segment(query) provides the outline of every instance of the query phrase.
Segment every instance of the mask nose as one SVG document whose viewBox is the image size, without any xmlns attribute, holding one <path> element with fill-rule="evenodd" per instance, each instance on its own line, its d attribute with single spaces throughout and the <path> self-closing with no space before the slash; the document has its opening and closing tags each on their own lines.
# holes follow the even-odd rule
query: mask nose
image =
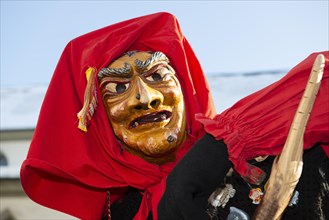
<svg viewBox="0 0 329 220">
<path fill-rule="evenodd" d="M 132 106 L 135 110 L 158 109 L 159 105 L 163 103 L 163 97 L 162 93 L 154 89 L 149 86 L 139 77 L 137 77 L 136 82 L 136 87 L 134 99 Z"/>
</svg>

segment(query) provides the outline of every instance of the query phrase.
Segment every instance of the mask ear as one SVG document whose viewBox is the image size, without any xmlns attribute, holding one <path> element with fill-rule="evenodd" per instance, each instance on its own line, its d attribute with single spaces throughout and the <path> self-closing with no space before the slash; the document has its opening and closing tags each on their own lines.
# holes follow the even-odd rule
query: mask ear
<svg viewBox="0 0 329 220">
<path fill-rule="evenodd" d="M 97 107 L 97 103 L 98 103 L 97 99 L 95 83 L 96 75 L 96 68 L 90 67 L 86 70 L 85 74 L 86 74 L 87 83 L 84 95 L 84 103 L 82 109 L 78 112 L 77 116 L 79 121 L 78 128 L 83 131 L 87 133 L 87 127 L 91 120 Z"/>
</svg>

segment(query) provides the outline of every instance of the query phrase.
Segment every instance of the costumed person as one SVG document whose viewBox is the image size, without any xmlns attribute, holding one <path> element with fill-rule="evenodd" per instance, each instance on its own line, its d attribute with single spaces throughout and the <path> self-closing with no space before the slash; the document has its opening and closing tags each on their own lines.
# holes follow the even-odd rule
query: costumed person
<svg viewBox="0 0 329 220">
<path fill-rule="evenodd" d="M 50 83 L 42 105 L 38 121 L 27 157 L 21 168 L 21 183 L 27 195 L 36 202 L 47 207 L 66 213 L 81 219 L 133 219 L 144 220 L 150 218 L 157 219 L 157 206 L 164 189 L 166 177 L 177 163 L 204 133 L 200 122 L 195 120 L 195 114 L 199 113 L 211 117 L 215 115 L 215 109 L 203 71 L 191 47 L 181 31 L 178 21 L 173 15 L 166 13 L 157 13 L 128 20 L 100 29 L 79 37 L 69 42 L 62 54 Z"/>
<path fill-rule="evenodd" d="M 226 219 L 230 220 L 265 219 L 329 219 L 329 79 L 329 51 L 312 54 L 292 69 L 280 80 L 242 99 L 230 108 L 212 118 L 198 114 L 195 118 L 202 123 L 207 134 L 201 138 L 176 166 L 167 178 L 166 190 L 160 201 L 158 208 L 159 219 Z M 322 75 L 322 82 L 318 81 Z"/>
</svg>

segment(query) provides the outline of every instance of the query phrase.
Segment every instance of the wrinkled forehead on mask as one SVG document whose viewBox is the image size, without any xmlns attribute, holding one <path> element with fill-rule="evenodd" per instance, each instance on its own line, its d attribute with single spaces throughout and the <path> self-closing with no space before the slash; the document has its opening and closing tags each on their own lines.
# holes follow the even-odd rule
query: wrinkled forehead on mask
<svg viewBox="0 0 329 220">
<path fill-rule="evenodd" d="M 156 52 L 144 51 L 133 50 L 135 51 L 130 51 L 125 53 L 116 59 L 111 62 L 108 67 L 101 69 L 98 74 L 98 79 L 101 80 L 105 77 L 116 75 L 114 76 L 120 76 L 126 77 L 132 75 L 133 71 L 141 72 L 147 70 L 156 64 L 163 63 L 169 64 L 169 60 L 165 54 L 161 52 Z"/>
</svg>

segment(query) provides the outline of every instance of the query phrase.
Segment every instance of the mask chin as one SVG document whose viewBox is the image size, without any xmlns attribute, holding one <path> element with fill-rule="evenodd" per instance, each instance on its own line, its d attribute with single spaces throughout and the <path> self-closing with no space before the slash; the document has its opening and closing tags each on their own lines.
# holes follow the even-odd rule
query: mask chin
<svg viewBox="0 0 329 220">
<path fill-rule="evenodd" d="M 186 138 L 185 132 L 182 134 L 173 134 L 172 132 L 164 131 L 158 131 L 158 135 L 154 135 L 146 134 L 137 138 L 138 141 L 133 144 L 128 142 L 128 140 L 123 144 L 126 151 L 147 161 L 151 163 L 160 165 L 169 162 L 175 161 L 176 157 L 175 156 L 176 152 L 178 151 L 182 143 Z M 156 136 L 160 136 L 161 134 L 161 138 Z"/>
</svg>

